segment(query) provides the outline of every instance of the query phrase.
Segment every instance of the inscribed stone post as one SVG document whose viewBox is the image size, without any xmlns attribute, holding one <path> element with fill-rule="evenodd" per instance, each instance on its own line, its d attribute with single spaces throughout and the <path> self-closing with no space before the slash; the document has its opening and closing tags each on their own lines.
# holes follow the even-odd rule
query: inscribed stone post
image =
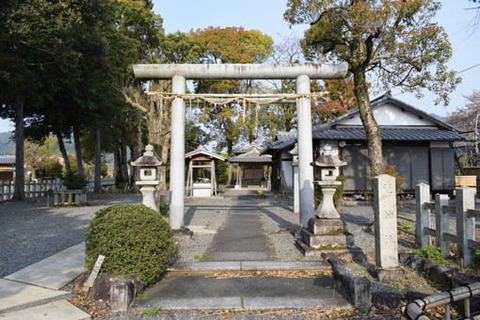
<svg viewBox="0 0 480 320">
<path fill-rule="evenodd" d="M 395 188 L 395 178 L 391 176 L 383 174 L 374 178 L 373 188 L 374 194 L 375 233 L 376 266 L 385 269 L 394 268 L 398 267 L 398 254 L 397 231 L 396 193 Z"/>
<path fill-rule="evenodd" d="M 449 251 L 448 243 L 444 237 L 444 233 L 448 233 L 449 229 L 449 224 L 448 213 L 443 211 L 443 207 L 448 206 L 449 199 L 448 195 L 444 194 L 435 194 L 435 207 L 436 215 L 435 219 L 436 223 L 436 245 L 441 248 L 442 255 L 447 258 Z"/>
<path fill-rule="evenodd" d="M 430 202 L 430 188 L 428 184 L 422 182 L 416 185 L 416 191 L 415 195 L 416 203 L 416 247 L 421 248 L 429 246 L 430 242 L 430 237 L 424 233 L 424 228 L 429 227 L 430 221 L 430 209 L 425 206 L 426 203 Z"/>
<path fill-rule="evenodd" d="M 474 225 L 474 218 L 468 215 L 468 210 L 473 210 L 475 207 L 475 199 L 473 189 L 465 186 L 456 189 L 456 215 L 457 235 L 458 239 L 457 246 L 457 255 L 461 266 L 467 266 L 471 264 L 472 257 L 468 242 L 475 239 Z"/>
</svg>

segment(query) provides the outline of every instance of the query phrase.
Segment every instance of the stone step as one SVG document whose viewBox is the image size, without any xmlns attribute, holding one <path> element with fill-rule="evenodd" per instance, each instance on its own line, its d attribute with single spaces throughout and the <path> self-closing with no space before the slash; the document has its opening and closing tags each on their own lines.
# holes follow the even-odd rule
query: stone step
<svg viewBox="0 0 480 320">
<path fill-rule="evenodd" d="M 68 302 L 64 300 L 60 300 L 41 305 L 12 312 L 5 314 L 0 314 L 0 318 L 3 320 L 74 320 L 90 320 L 91 318 L 89 314 L 81 310 Z"/>
<path fill-rule="evenodd" d="M 207 261 L 203 262 L 183 262 L 177 263 L 168 270 L 171 272 L 201 272 L 205 273 L 223 271 L 260 271 L 264 270 L 279 271 L 310 270 L 329 270 L 331 267 L 327 262 L 323 261 Z"/>
<path fill-rule="evenodd" d="M 157 284 L 145 292 L 142 297 L 136 300 L 131 309 L 139 311 L 159 306 L 163 309 L 227 309 L 231 308 L 248 309 L 304 308 L 321 307 L 348 306 L 349 302 L 338 292 L 335 281 L 330 276 L 321 276 L 310 278 L 264 277 L 249 277 L 229 278 L 198 275 L 194 276 L 177 276 L 170 274 Z"/>
</svg>

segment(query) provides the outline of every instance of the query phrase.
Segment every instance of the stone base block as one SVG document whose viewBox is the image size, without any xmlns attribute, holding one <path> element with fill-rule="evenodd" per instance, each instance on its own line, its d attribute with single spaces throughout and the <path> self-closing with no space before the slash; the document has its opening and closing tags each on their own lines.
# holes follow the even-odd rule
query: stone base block
<svg viewBox="0 0 480 320">
<path fill-rule="evenodd" d="M 358 263 L 362 263 L 366 261 L 366 258 L 361 249 L 356 247 L 347 248 L 329 249 L 316 249 L 308 247 L 303 241 L 297 240 L 295 244 L 299 250 L 304 256 L 309 257 L 322 258 L 326 260 L 332 257 L 337 257 L 341 259 L 349 262 L 354 261 Z"/>
<path fill-rule="evenodd" d="M 173 230 L 173 235 L 176 240 L 181 242 L 182 241 L 188 241 L 192 239 L 193 233 L 190 229 L 183 227 L 181 229 Z"/>
<path fill-rule="evenodd" d="M 343 233 L 345 229 L 343 220 L 337 219 L 327 219 L 315 218 L 311 218 L 308 222 L 308 230 L 315 235 L 321 235 L 336 234 Z"/>
<path fill-rule="evenodd" d="M 390 283 L 402 281 L 405 277 L 405 274 L 402 268 L 393 268 L 385 269 L 376 267 L 374 271 L 374 275 L 373 276 L 377 278 L 377 280 L 381 282 Z"/>
<path fill-rule="evenodd" d="M 347 237 L 345 234 L 329 235 L 314 235 L 311 231 L 306 229 L 302 229 L 300 234 L 304 243 L 309 247 L 318 249 L 319 248 L 326 248 L 330 249 L 343 248 L 347 246 Z"/>
</svg>

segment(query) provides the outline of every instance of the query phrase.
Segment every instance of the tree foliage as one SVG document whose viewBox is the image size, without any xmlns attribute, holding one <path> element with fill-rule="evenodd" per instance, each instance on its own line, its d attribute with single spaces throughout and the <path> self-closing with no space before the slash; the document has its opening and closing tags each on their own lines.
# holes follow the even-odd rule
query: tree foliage
<svg viewBox="0 0 480 320">
<path fill-rule="evenodd" d="M 368 93 L 368 80 L 375 80 L 374 85 L 387 89 L 393 87 L 413 92 L 420 96 L 424 88 L 437 94 L 437 103 L 441 102 L 448 103 L 448 94 L 453 90 L 460 79 L 456 77 L 455 72 L 447 69 L 446 63 L 451 58 L 452 50 L 447 36 L 442 27 L 431 20 L 440 7 L 438 2 L 431 0 L 409 0 L 403 1 L 383 0 L 355 1 L 337 0 L 289 0 L 284 17 L 291 24 L 310 24 L 303 40 L 303 46 L 306 56 L 310 59 L 323 61 L 327 59 L 347 62 L 353 78 L 355 98 L 368 139 L 369 157 L 373 174 L 384 173 L 380 129 L 373 116 Z"/>
<path fill-rule="evenodd" d="M 199 45 L 200 62 L 205 63 L 260 63 L 266 61 L 273 49 L 273 41 L 271 37 L 256 30 L 246 30 L 240 27 L 233 27 L 221 28 L 210 27 L 205 29 L 198 29 L 190 33 L 191 37 Z M 205 108 L 203 120 L 217 139 L 220 147 L 226 147 L 228 155 L 232 155 L 233 145 L 239 140 L 242 133 L 254 140 L 255 134 L 251 122 L 243 121 L 252 117 L 243 116 L 243 110 L 239 104 L 234 103 L 229 105 L 210 105 Z M 196 82 L 195 91 L 205 93 L 253 93 L 256 85 L 250 81 L 228 80 L 202 80 Z M 253 109 L 247 110 L 255 113 Z"/>
<path fill-rule="evenodd" d="M 461 108 L 449 114 L 448 113 L 447 122 L 451 124 L 465 134 L 470 142 L 466 144 L 462 151 L 461 157 L 460 157 L 464 166 L 476 166 L 480 165 L 480 154 L 479 150 L 480 136 L 480 91 L 474 91 L 472 94 L 466 97 L 468 101 L 465 107 Z"/>
</svg>

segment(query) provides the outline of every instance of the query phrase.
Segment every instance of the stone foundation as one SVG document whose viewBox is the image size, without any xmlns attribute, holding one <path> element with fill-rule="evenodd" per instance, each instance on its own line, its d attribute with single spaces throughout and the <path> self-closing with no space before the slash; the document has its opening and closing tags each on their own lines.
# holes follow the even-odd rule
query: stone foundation
<svg viewBox="0 0 480 320">
<path fill-rule="evenodd" d="M 349 261 L 355 261 L 360 262 L 365 261 L 365 257 L 360 248 L 353 247 L 353 236 L 345 233 L 344 221 L 337 219 L 333 219 L 316 217 L 309 220 L 307 229 L 302 229 L 300 233 L 301 239 L 297 240 L 296 243 L 297 248 L 307 257 L 328 258 L 335 255 Z"/>
</svg>

